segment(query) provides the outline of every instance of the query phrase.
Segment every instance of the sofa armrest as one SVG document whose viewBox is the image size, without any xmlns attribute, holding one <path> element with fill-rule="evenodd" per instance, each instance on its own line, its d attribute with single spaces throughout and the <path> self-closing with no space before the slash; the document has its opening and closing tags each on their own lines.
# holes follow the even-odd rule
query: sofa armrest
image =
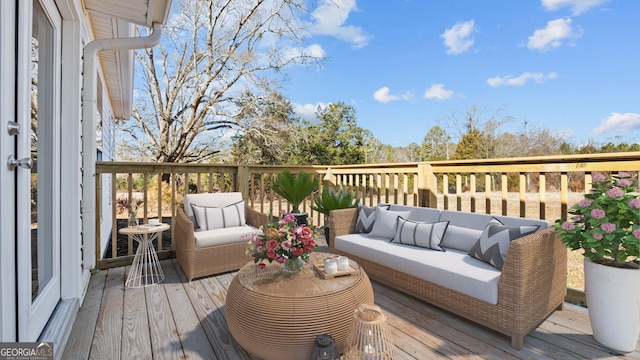
<svg viewBox="0 0 640 360">
<path fill-rule="evenodd" d="M 330 211 L 329 218 L 329 223 L 330 241 L 328 242 L 330 246 L 330 250 L 333 250 L 335 237 L 352 233 L 355 227 L 356 222 L 357 218 L 357 208 L 350 208 L 344 209 L 334 210 Z"/>
<path fill-rule="evenodd" d="M 554 227 L 550 227 L 523 237 L 512 242 L 508 249 L 498 286 L 499 290 L 499 303 L 503 302 L 509 308 L 506 313 L 511 314 L 508 316 L 520 317 L 523 321 L 514 321 L 515 324 L 529 324 L 531 319 L 539 318 L 548 313 L 550 309 L 562 302 L 566 294 L 567 284 L 567 248 L 557 239 Z M 530 329 L 518 329 L 527 332 Z"/>
<path fill-rule="evenodd" d="M 263 225 L 267 225 L 269 223 L 269 219 L 268 215 L 262 213 L 256 210 L 251 208 L 247 205 L 245 208 L 245 216 L 247 224 L 258 228 Z"/>
</svg>

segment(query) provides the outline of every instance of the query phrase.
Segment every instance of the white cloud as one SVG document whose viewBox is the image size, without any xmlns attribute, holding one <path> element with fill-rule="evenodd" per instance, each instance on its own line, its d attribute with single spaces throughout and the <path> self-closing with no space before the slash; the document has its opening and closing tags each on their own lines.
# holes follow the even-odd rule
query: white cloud
<svg viewBox="0 0 640 360">
<path fill-rule="evenodd" d="M 542 0 L 542 6 L 548 11 L 555 11 L 563 7 L 571 8 L 573 15 L 578 15 L 584 13 L 592 8 L 605 3 L 610 0 Z"/>
<path fill-rule="evenodd" d="M 294 112 L 300 117 L 306 120 L 312 121 L 312 120 L 316 119 L 316 113 L 320 110 L 326 108 L 327 104 L 320 102 L 314 104 L 294 104 Z"/>
<path fill-rule="evenodd" d="M 527 48 L 544 51 L 561 46 L 564 39 L 571 38 L 576 38 L 582 35 L 580 31 L 577 31 L 572 28 L 572 19 L 568 18 L 562 18 L 549 21 L 544 29 L 537 29 L 528 39 Z"/>
<path fill-rule="evenodd" d="M 444 89 L 445 84 L 436 83 L 438 84 L 433 84 L 430 88 L 426 90 L 424 94 L 424 98 L 429 99 L 435 99 L 439 101 L 445 100 L 449 99 L 455 95 L 453 91 Z"/>
<path fill-rule="evenodd" d="M 444 44 L 447 49 L 447 54 L 459 54 L 465 52 L 474 44 L 474 40 L 471 36 L 474 29 L 474 20 L 468 20 L 470 21 L 456 23 L 453 27 L 447 29 L 439 36 L 444 39 Z"/>
<path fill-rule="evenodd" d="M 324 50 L 321 45 L 317 44 L 312 44 L 305 48 L 296 48 L 292 47 L 288 48 L 283 51 L 283 56 L 288 59 L 292 59 L 300 57 L 310 57 L 319 59 L 324 58 L 326 54 Z"/>
<path fill-rule="evenodd" d="M 414 98 L 413 94 L 409 91 L 403 94 L 399 95 L 392 95 L 389 88 L 385 86 L 375 91 L 372 97 L 377 101 L 385 104 L 389 102 L 400 100 L 410 101 Z"/>
<path fill-rule="evenodd" d="M 370 36 L 365 33 L 362 28 L 351 25 L 344 25 L 351 11 L 357 11 L 356 0 L 321 0 L 319 6 L 315 9 L 311 15 L 315 22 L 309 29 L 314 34 L 333 36 L 344 41 L 351 43 L 358 48 L 366 46 L 370 40 Z"/>
<path fill-rule="evenodd" d="M 537 83 L 542 83 L 546 80 L 556 79 L 558 75 L 554 72 L 552 72 L 545 74 L 537 72 L 537 73 L 526 72 L 517 77 L 507 76 L 504 77 L 498 76 L 488 79 L 487 82 L 490 86 L 494 87 L 501 86 L 521 86 L 525 85 L 528 80 L 532 80 Z"/>
<path fill-rule="evenodd" d="M 387 87 L 383 87 L 374 92 L 373 97 L 376 101 L 380 102 L 385 104 L 389 102 L 399 100 L 399 97 L 395 95 L 391 95 L 390 93 L 390 89 Z"/>
<path fill-rule="evenodd" d="M 602 120 L 599 126 L 593 130 L 593 134 L 598 135 L 608 132 L 615 131 L 621 131 L 640 130 L 640 114 L 636 113 L 626 113 L 622 114 L 613 112 L 608 118 Z"/>
</svg>

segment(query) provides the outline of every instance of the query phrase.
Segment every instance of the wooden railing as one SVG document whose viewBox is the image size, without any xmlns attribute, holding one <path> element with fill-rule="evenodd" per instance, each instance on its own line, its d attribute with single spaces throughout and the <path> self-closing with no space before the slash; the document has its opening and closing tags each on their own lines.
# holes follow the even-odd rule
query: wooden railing
<svg viewBox="0 0 640 360">
<path fill-rule="evenodd" d="M 98 267 L 120 266 L 130 262 L 133 254 L 132 240 L 109 241 L 117 237 L 118 222 L 123 223 L 127 216 L 116 207 L 116 200 L 119 196 L 142 199 L 144 203 L 139 216 L 145 223 L 148 218 L 161 216 L 166 223 L 170 221 L 186 193 L 240 191 L 250 206 L 266 214 L 290 210 L 289 205 L 270 190 L 271 179 L 285 168 L 293 172 L 306 171 L 322 180 L 321 190 L 328 186 L 341 186 L 354 190 L 362 204 L 388 203 L 543 219 L 550 222 L 567 215 L 568 208 L 580 199 L 583 193 L 589 190 L 593 173 L 626 171 L 637 175 L 640 168 L 640 152 L 623 153 L 499 159 L 361 165 L 288 167 L 278 166 L 244 166 L 189 164 L 123 163 L 97 162 L 96 167 L 97 197 L 97 255 Z M 324 217 L 310 208 L 314 197 L 320 193 L 311 196 L 302 206 L 302 210 L 308 212 L 313 225 L 324 225 Z M 174 257 L 173 236 L 165 237 L 157 246 L 161 257 Z"/>
</svg>

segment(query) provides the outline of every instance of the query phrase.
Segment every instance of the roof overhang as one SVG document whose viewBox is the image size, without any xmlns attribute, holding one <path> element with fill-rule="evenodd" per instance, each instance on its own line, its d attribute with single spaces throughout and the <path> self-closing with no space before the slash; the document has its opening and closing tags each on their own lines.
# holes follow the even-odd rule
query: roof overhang
<svg viewBox="0 0 640 360">
<path fill-rule="evenodd" d="M 84 0 L 84 6 L 90 17 L 91 29 L 95 39 L 127 38 L 135 36 L 135 25 L 151 27 L 153 23 L 166 24 L 172 0 Z M 134 63 L 132 50 L 122 51 L 105 50 L 99 53 L 99 60 L 105 79 L 104 87 L 109 95 L 114 117 L 118 119 L 129 119 L 131 115 L 133 90 L 133 78 Z"/>
</svg>

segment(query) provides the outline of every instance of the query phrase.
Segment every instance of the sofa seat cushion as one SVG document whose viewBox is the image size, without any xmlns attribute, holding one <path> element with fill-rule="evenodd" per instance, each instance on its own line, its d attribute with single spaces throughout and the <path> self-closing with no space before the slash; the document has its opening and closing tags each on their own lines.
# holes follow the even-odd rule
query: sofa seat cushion
<svg viewBox="0 0 640 360">
<path fill-rule="evenodd" d="M 493 304 L 497 304 L 498 298 L 498 283 L 501 272 L 492 266 L 477 259 L 470 257 L 467 252 L 454 249 L 448 249 L 444 252 L 389 242 L 388 239 L 357 234 L 350 234 L 335 237 L 335 249 L 348 254 L 352 254 L 395 270 L 487 302 Z"/>
<path fill-rule="evenodd" d="M 203 248 L 218 245 L 228 244 L 242 242 L 248 242 L 254 233 L 260 233 L 260 230 L 254 227 L 247 225 L 243 225 L 244 226 L 222 228 L 210 230 L 196 230 L 194 233 L 196 243 L 196 247 Z"/>
</svg>

